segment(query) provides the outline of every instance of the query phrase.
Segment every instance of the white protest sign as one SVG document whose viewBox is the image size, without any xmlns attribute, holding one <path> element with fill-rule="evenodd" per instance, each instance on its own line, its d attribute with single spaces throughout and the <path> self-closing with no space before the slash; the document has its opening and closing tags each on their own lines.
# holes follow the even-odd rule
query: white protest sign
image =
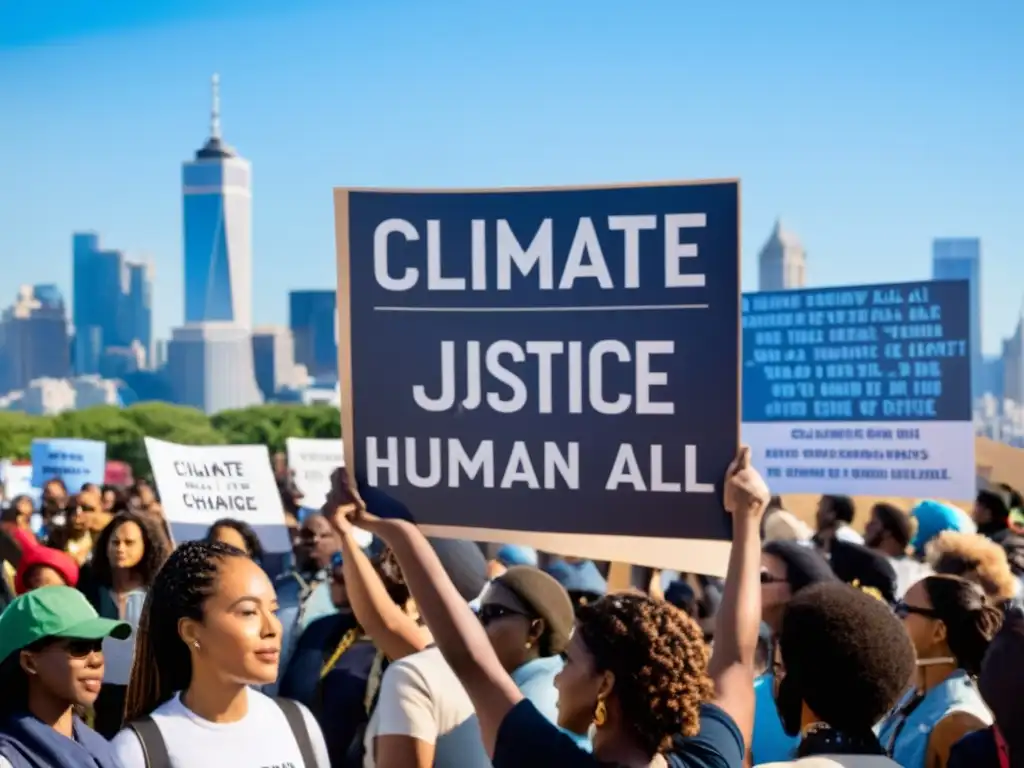
<svg viewBox="0 0 1024 768">
<path fill-rule="evenodd" d="M 291 546 L 280 497 L 274 477 L 267 448 L 263 445 L 185 446 L 145 437 L 145 444 L 167 522 L 177 542 L 204 538 L 211 524 L 222 518 L 238 519 L 252 525 L 267 553 L 289 552 Z"/>
<path fill-rule="evenodd" d="M 31 464 L 17 464 L 7 459 L 2 459 L 0 463 L 0 479 L 3 483 L 6 501 L 10 502 L 19 495 L 26 495 L 33 499 L 34 504 L 38 504 L 41 493 L 40 489 L 34 488 L 32 484 L 33 468 Z"/>
<path fill-rule="evenodd" d="M 318 510 L 322 507 L 331 488 L 331 474 L 336 468 L 345 466 L 343 442 L 339 439 L 299 438 L 288 437 L 286 441 L 288 465 L 293 474 L 293 479 L 298 490 L 303 494 L 302 506 L 312 509 Z"/>
<path fill-rule="evenodd" d="M 291 438 L 286 438 L 286 449 L 289 468 L 292 472 L 295 485 L 303 495 L 301 506 L 318 511 L 323 505 L 331 488 L 331 475 L 337 468 L 345 466 L 343 443 L 341 439 L 311 438 Z M 355 527 L 354 532 L 356 541 L 365 549 L 372 541 L 372 534 Z"/>
</svg>

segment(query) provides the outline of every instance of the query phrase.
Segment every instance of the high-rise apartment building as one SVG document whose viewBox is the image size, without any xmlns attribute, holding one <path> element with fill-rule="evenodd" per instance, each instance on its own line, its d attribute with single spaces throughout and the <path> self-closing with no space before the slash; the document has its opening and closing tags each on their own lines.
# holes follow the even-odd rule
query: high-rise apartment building
<svg viewBox="0 0 1024 768">
<path fill-rule="evenodd" d="M 777 219 L 772 232 L 759 253 L 759 291 L 776 291 L 805 288 L 806 283 L 806 253 L 798 237 L 784 228 L 780 220 Z"/>
<path fill-rule="evenodd" d="M 123 254 L 118 250 L 101 249 L 97 233 L 74 233 L 72 237 L 73 261 L 73 322 L 75 329 L 75 369 L 80 374 L 94 374 L 99 372 L 100 362 L 105 346 L 120 346 L 121 332 L 118 310 L 122 292 Z"/>
<path fill-rule="evenodd" d="M 296 387 L 301 384 L 295 364 L 294 343 L 292 332 L 287 328 L 268 326 L 255 329 L 252 336 L 253 359 L 257 384 L 266 401 L 273 399 L 282 389 Z"/>
<path fill-rule="evenodd" d="M 982 344 L 981 305 L 981 241 L 977 238 L 941 238 L 933 240 L 932 278 L 936 280 L 967 280 L 969 284 L 969 296 L 972 398 L 977 399 L 984 394 L 984 368 Z"/>
<path fill-rule="evenodd" d="M 124 299 L 122 318 L 123 338 L 133 343 L 128 346 L 136 344 L 143 350 L 145 365 L 151 366 L 153 362 L 152 313 L 153 268 L 150 263 L 130 263 L 126 264 L 127 280 L 127 289 Z"/>
<path fill-rule="evenodd" d="M 233 323 L 211 322 L 190 324 L 174 329 L 172 337 L 168 344 L 168 362 L 167 369 L 174 401 L 179 404 L 191 406 L 210 414 L 225 410 L 249 407 L 263 402 L 254 374 L 251 330 Z"/>
<path fill-rule="evenodd" d="M 309 376 L 319 379 L 337 378 L 338 373 L 337 360 L 338 356 L 337 339 L 337 303 L 335 290 L 304 290 L 291 292 L 289 296 L 289 324 L 294 337 L 295 351 L 295 362 L 306 367 Z"/>
<path fill-rule="evenodd" d="M 214 74 L 212 84 L 212 101 L 210 137 L 192 160 L 183 164 L 182 173 L 184 251 L 185 324 L 213 321 L 230 322 L 251 329 L 252 317 L 251 194 L 251 165 L 223 140 L 221 134 L 219 90 L 219 78 Z"/>
<path fill-rule="evenodd" d="M 74 233 L 73 238 L 73 320 L 75 329 L 74 358 L 75 370 L 81 375 L 100 374 L 105 353 L 112 348 L 123 350 L 139 346 L 144 350 L 144 366 L 151 362 L 152 308 L 152 265 L 127 261 L 121 251 L 101 248 L 98 235 L 94 233 Z"/>
<path fill-rule="evenodd" d="M 0 314 L 0 394 L 27 388 L 31 381 L 42 378 L 64 378 L 71 375 L 67 314 L 63 298 L 55 285 L 21 286 L 14 304 Z"/>
</svg>

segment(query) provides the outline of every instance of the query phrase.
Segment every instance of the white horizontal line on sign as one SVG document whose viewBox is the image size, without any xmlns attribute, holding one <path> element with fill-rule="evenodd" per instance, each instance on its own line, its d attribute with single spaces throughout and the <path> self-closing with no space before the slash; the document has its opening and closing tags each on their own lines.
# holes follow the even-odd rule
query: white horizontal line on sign
<svg viewBox="0 0 1024 768">
<path fill-rule="evenodd" d="M 696 310 L 709 308 L 709 304 L 698 304 L 638 305 L 592 306 L 550 306 L 528 307 L 422 307 L 400 306 L 375 306 L 374 311 L 389 312 L 482 313 L 554 312 L 628 311 L 660 311 L 683 310 Z"/>
</svg>

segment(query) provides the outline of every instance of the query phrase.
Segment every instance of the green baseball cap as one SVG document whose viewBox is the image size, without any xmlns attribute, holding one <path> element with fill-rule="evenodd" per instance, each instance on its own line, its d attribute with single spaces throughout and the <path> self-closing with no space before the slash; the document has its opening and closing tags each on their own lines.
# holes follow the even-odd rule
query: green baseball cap
<svg viewBox="0 0 1024 768">
<path fill-rule="evenodd" d="M 98 640 L 108 637 L 123 640 L 131 636 L 131 626 L 124 622 L 101 618 L 82 593 L 75 588 L 64 586 L 46 586 L 31 591 L 15 598 L 0 615 L 0 663 L 7 660 L 11 655 L 44 638 L 58 638 Z"/>
</svg>

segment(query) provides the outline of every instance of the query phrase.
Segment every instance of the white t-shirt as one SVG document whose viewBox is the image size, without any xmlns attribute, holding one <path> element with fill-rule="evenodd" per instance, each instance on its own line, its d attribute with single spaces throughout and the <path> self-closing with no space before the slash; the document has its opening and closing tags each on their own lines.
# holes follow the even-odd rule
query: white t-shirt
<svg viewBox="0 0 1024 768">
<path fill-rule="evenodd" d="M 801 758 L 793 761 L 761 764 L 756 768 L 900 768 L 899 764 L 885 756 L 873 755 L 821 755 L 821 756 Z"/>
<path fill-rule="evenodd" d="M 491 764 L 483 745 L 475 710 L 463 687 L 437 648 L 429 648 L 390 664 L 383 677 L 378 703 L 366 730 L 364 768 L 377 768 L 374 756 L 374 741 L 377 736 L 402 735 L 435 745 L 434 768 L 489 768 Z"/>
<path fill-rule="evenodd" d="M 847 525 L 843 524 L 838 527 L 835 532 L 835 538 L 840 541 L 860 545 L 864 545 L 864 540 L 861 534 Z"/>
<path fill-rule="evenodd" d="M 234 723 L 214 723 L 198 717 L 181 703 L 179 694 L 153 711 L 152 716 L 165 741 L 172 768 L 200 768 L 211 765 L 212 756 L 228 756 L 231 768 L 266 768 L 284 766 L 291 768 L 330 768 L 328 753 L 320 727 L 309 710 L 300 705 L 317 762 L 315 766 L 304 765 L 297 742 L 292 736 L 284 713 L 273 699 L 253 689 L 248 689 L 248 711 L 245 717 Z M 123 768 L 146 768 L 146 761 L 141 744 L 134 731 L 125 728 L 113 739 L 112 746 Z"/>
</svg>

